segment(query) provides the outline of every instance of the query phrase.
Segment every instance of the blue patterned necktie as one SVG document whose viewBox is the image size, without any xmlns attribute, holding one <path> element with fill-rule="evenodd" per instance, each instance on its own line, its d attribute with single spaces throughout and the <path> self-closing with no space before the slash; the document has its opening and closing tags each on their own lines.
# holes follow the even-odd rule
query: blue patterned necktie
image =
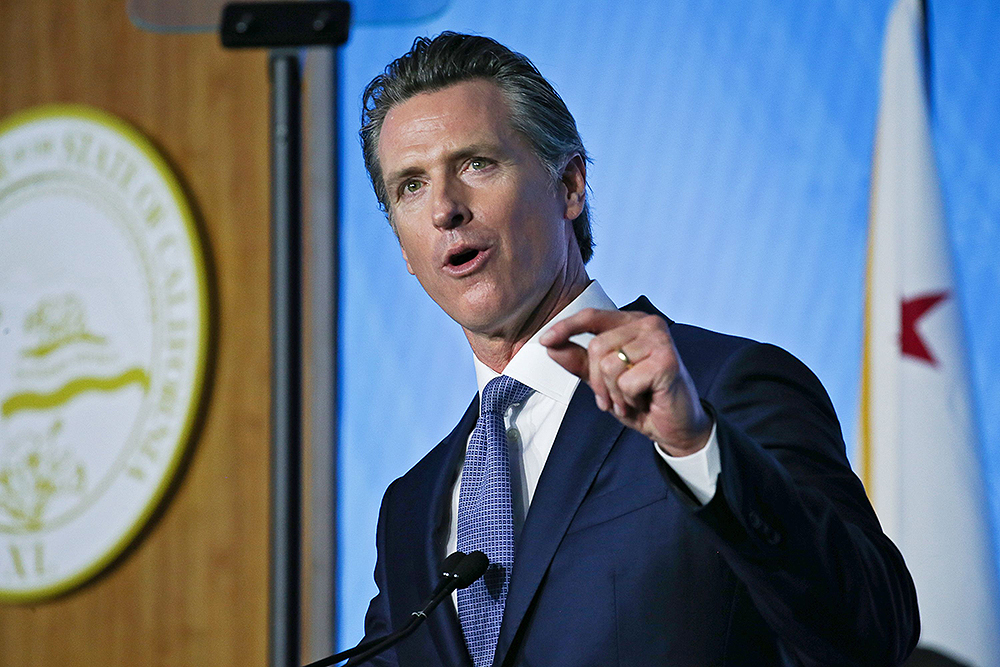
<svg viewBox="0 0 1000 667">
<path fill-rule="evenodd" d="M 483 551 L 490 559 L 490 566 L 485 575 L 468 587 L 458 591 L 458 611 L 467 645 L 476 667 L 486 667 L 492 663 L 503 615 L 510 575 L 514 560 L 514 541 L 510 472 L 504 414 L 510 406 L 525 400 L 533 390 L 510 377 L 502 375 L 490 381 L 482 391 L 480 415 L 469 441 L 461 480 L 457 526 L 458 550 L 468 553 L 475 550 Z"/>
</svg>

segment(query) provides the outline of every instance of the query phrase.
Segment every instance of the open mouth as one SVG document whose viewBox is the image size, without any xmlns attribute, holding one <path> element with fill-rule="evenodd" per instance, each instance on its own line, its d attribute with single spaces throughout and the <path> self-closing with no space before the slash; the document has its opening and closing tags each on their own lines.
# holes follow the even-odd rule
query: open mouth
<svg viewBox="0 0 1000 667">
<path fill-rule="evenodd" d="M 466 246 L 462 246 L 449 253 L 443 268 L 446 273 L 454 277 L 462 277 L 475 272 L 487 261 L 491 251 L 490 247 L 480 248 Z"/>
<path fill-rule="evenodd" d="M 479 249 L 473 248 L 469 248 L 453 254 L 449 258 L 448 262 L 451 267 L 459 268 L 468 263 L 473 261 L 481 252 Z"/>
</svg>

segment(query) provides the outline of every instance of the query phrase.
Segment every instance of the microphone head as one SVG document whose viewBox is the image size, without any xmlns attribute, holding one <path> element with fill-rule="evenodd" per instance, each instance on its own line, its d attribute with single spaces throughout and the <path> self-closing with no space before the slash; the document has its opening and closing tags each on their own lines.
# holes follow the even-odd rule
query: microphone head
<svg viewBox="0 0 1000 667">
<path fill-rule="evenodd" d="M 455 568 L 454 573 L 458 582 L 457 588 L 466 588 L 478 579 L 483 576 L 490 564 L 487 556 L 482 551 L 473 551 L 465 556 L 458 564 Z"/>
<path fill-rule="evenodd" d="M 466 558 L 466 553 L 457 550 L 445 558 L 441 563 L 439 567 L 439 575 L 446 578 L 455 578 L 455 569 L 462 560 Z"/>
</svg>

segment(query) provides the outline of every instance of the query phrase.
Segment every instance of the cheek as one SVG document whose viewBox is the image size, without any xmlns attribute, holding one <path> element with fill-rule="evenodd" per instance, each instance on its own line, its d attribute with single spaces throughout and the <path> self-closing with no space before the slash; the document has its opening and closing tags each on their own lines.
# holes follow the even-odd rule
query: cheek
<svg viewBox="0 0 1000 667">
<path fill-rule="evenodd" d="M 519 234 L 522 244 L 522 251 L 525 257 L 530 259 L 535 266 L 543 266 L 556 262 L 565 252 L 564 234 L 565 224 L 562 220 L 552 215 L 550 211 L 544 211 L 537 208 L 528 211 Z"/>
<path fill-rule="evenodd" d="M 554 192 L 543 183 L 534 183 L 532 187 L 525 192 L 515 201 L 516 215 L 524 224 L 523 233 L 538 241 L 549 241 L 560 236 L 564 221 L 563 217 L 564 211 Z"/>
<path fill-rule="evenodd" d="M 431 263 L 432 251 L 425 240 L 413 235 L 407 234 L 404 230 L 400 230 L 399 235 L 399 240 L 402 256 L 410 273 L 420 277 L 427 274 Z"/>
</svg>

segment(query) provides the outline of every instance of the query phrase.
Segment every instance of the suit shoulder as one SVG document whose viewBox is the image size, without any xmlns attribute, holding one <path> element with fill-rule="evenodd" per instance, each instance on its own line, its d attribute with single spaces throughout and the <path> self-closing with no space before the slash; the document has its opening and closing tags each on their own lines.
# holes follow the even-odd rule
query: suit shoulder
<svg viewBox="0 0 1000 667">
<path fill-rule="evenodd" d="M 752 387 L 759 392 L 763 386 L 792 387 L 803 396 L 808 396 L 818 409 L 834 415 L 832 402 L 821 381 L 809 367 L 790 352 L 778 346 L 682 324 L 673 324 L 671 331 L 680 356 L 702 397 L 710 400 L 716 391 L 746 390 Z"/>
<path fill-rule="evenodd" d="M 641 312 L 658 316 L 666 321 L 675 345 L 684 364 L 700 390 L 716 376 L 720 368 L 737 352 L 763 344 L 747 338 L 721 333 L 692 325 L 675 322 L 652 304 L 646 296 L 643 295 L 621 309 L 626 311 Z"/>
<path fill-rule="evenodd" d="M 751 339 L 717 332 L 691 325 L 673 322 L 670 327 L 670 332 L 682 362 L 694 381 L 700 392 L 704 392 L 712 383 L 719 373 L 732 358 L 739 353 L 763 344 Z"/>
<path fill-rule="evenodd" d="M 680 352 L 681 348 L 689 348 L 698 349 L 712 356 L 726 357 L 735 352 L 751 346 L 764 344 L 751 339 L 739 336 L 717 332 L 693 325 L 675 322 L 670 325 L 670 332 Z"/>
<path fill-rule="evenodd" d="M 675 323 L 670 328 L 678 353 L 700 392 L 705 393 L 720 376 L 728 376 L 731 371 L 739 374 L 746 372 L 773 374 L 795 380 L 799 384 L 809 386 L 825 395 L 821 382 L 803 362 L 786 350 L 773 344 L 760 342 L 747 338 L 725 334 L 690 325 Z"/>
</svg>

